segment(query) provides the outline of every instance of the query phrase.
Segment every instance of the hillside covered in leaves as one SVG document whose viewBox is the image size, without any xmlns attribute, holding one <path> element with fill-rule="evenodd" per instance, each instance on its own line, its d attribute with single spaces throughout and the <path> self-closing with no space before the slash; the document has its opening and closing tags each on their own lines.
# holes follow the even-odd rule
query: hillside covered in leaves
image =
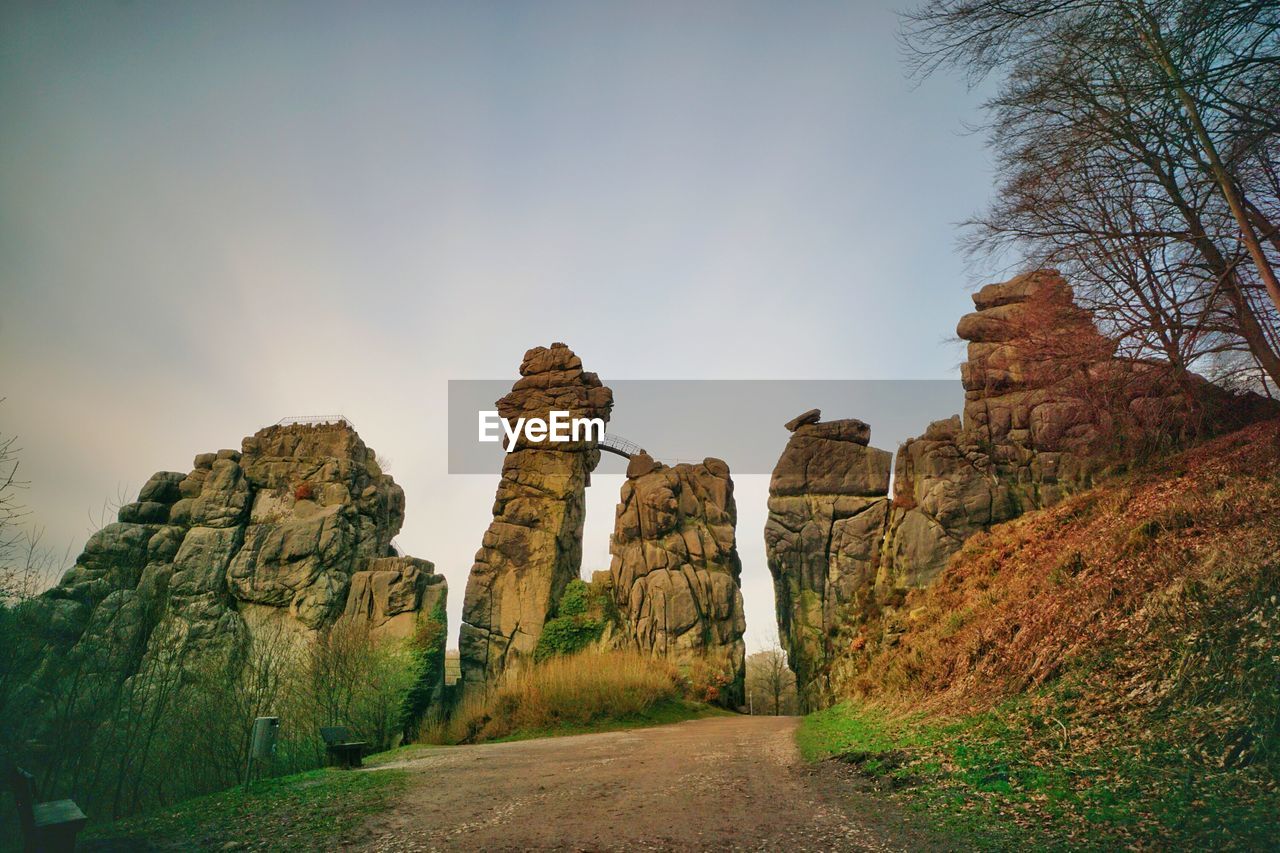
<svg viewBox="0 0 1280 853">
<path fill-rule="evenodd" d="M 1096 488 L 971 538 L 934 586 L 913 592 L 900 616 L 874 616 L 857 628 L 837 678 L 845 703 L 808 719 L 800 737 L 810 756 L 840 756 L 972 840 L 1000 845 L 1031 829 L 1074 847 L 1192 843 L 1268 849 L 1280 840 L 1280 568 L 1280 421 L 1268 420 L 1139 470 L 1118 471 Z"/>
</svg>

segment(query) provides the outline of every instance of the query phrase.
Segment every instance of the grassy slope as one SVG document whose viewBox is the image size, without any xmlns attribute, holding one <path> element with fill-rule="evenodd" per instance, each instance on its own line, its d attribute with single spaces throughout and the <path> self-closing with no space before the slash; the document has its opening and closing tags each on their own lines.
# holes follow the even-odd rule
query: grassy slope
<svg viewBox="0 0 1280 853">
<path fill-rule="evenodd" d="M 1280 421 L 1259 424 L 995 529 L 970 541 L 934 587 L 913 593 L 904 609 L 912 618 L 864 624 L 845 663 L 843 692 L 850 702 L 807 719 L 800 733 L 801 748 L 810 759 L 839 754 L 973 842 L 1005 847 L 1032 833 L 1048 842 L 1069 847 L 1188 844 L 1266 848 L 1280 847 L 1280 580 Z"/>
<path fill-rule="evenodd" d="M 410 775 L 406 771 L 391 769 L 365 773 L 325 769 L 256 782 L 248 794 L 238 788 L 189 800 L 174 808 L 93 828 L 82 836 L 90 849 L 134 849 L 144 844 L 173 849 L 229 849 L 223 845 L 235 843 L 242 850 L 328 850 L 354 839 L 353 834 L 368 816 L 385 808 Z M 643 727 L 731 713 L 714 707 L 679 700 L 665 701 L 628 716 L 601 720 L 589 725 L 566 725 L 544 730 L 518 730 L 501 740 L 516 740 Z M 428 744 L 416 744 L 366 757 L 365 765 L 373 767 L 416 758 L 442 747 Z"/>
<path fill-rule="evenodd" d="M 238 788 L 188 800 L 174 808 L 89 829 L 82 837 L 89 849 L 136 849 L 146 843 L 164 849 L 327 850 L 347 839 L 368 815 L 384 808 L 408 777 L 407 772 L 393 770 L 365 773 L 325 769 L 256 782 L 248 793 Z"/>
</svg>

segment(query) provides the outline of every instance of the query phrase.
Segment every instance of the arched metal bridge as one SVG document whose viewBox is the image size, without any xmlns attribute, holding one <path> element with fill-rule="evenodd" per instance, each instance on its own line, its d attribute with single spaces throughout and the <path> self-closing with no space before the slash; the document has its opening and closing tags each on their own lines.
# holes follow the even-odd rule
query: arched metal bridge
<svg viewBox="0 0 1280 853">
<path fill-rule="evenodd" d="M 628 459 L 637 454 L 644 452 L 644 448 L 626 438 L 606 432 L 597 445 L 599 449 Z"/>
<path fill-rule="evenodd" d="M 600 450 L 614 454 L 626 459 L 629 459 L 640 453 L 649 453 L 646 449 L 634 442 L 621 436 L 606 432 L 597 445 Z M 662 462 L 669 465 L 680 464 L 698 465 L 706 460 L 698 459 L 674 457 L 659 457 L 655 455 L 655 459 L 661 458 Z"/>
</svg>

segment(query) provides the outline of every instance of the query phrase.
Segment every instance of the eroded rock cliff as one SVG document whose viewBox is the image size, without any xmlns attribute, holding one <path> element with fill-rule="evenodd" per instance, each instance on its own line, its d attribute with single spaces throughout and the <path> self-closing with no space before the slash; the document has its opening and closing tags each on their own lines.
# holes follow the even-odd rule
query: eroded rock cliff
<svg viewBox="0 0 1280 853">
<path fill-rule="evenodd" d="M 423 612 L 443 618 L 446 583 L 427 561 L 394 556 L 390 542 L 403 522 L 404 494 L 349 425 L 342 423 L 273 425 L 243 440 L 242 449 L 197 455 L 190 473 L 158 472 L 143 486 L 136 501 L 119 508 L 118 520 L 93 534 L 72 569 L 38 601 L 49 651 L 31 683 L 32 690 L 53 689 L 41 680 L 74 670 L 76 677 L 116 683 L 158 659 L 189 673 L 236 673 L 252 642 L 269 635 L 296 644 L 348 614 L 352 619 L 369 619 L 375 631 L 407 637 Z M 77 695 L 91 702 L 98 689 L 81 689 Z"/>
<path fill-rule="evenodd" d="M 1055 270 L 1040 270 L 980 289 L 973 297 L 976 310 L 960 319 L 956 334 L 969 343 L 961 374 L 965 395 L 964 414 L 931 423 L 922 436 L 903 442 L 896 458 L 892 501 L 886 501 L 888 453 L 852 450 L 866 443 L 866 424 L 844 421 L 822 424 L 815 410 L 786 425 L 794 431 L 773 475 L 766 540 L 775 586 L 780 633 L 795 668 L 801 700 L 811 709 L 831 701 L 844 651 L 867 641 L 857 627 L 871 615 L 885 614 L 886 641 L 892 642 L 910 615 L 898 612 L 909 590 L 931 584 L 971 535 L 1030 510 L 1053 505 L 1067 493 L 1091 486 L 1100 465 L 1141 448 L 1172 447 L 1190 438 L 1249 422 L 1276 407 L 1255 395 L 1237 396 L 1163 363 L 1117 357 L 1115 344 L 1099 333 L 1090 314 L 1075 304 L 1071 288 Z M 846 437 L 843 443 L 804 433 L 825 427 Z M 882 471 L 885 477 L 868 478 L 868 470 Z"/>
<path fill-rule="evenodd" d="M 543 627 L 568 583 L 580 575 L 586 485 L 600 457 L 594 438 L 567 442 L 531 441 L 522 433 L 516 446 L 507 450 L 493 508 L 493 519 L 468 577 L 459 645 L 464 697 L 482 694 L 499 684 L 504 674 L 531 660 Z M 549 418 L 551 410 L 569 412 L 571 418 L 598 418 L 608 422 L 613 396 L 594 373 L 583 371 L 581 360 L 562 342 L 529 350 L 520 365 L 520 378 L 497 404 L 499 415 L 511 422 L 522 417 Z"/>
<path fill-rule="evenodd" d="M 1075 305 L 1071 288 L 1055 270 L 1040 270 L 984 287 L 972 296 L 976 310 L 960 319 L 956 334 L 967 342 L 967 359 L 960 369 L 965 395 L 964 415 L 932 423 L 923 435 L 901 445 L 895 466 L 894 511 L 885 553 L 885 586 L 906 589 L 930 583 L 970 535 L 1032 509 L 1051 506 L 1068 493 L 1090 486 L 1101 464 L 1138 451 L 1176 446 L 1189 438 L 1248 421 L 1251 409 L 1266 407 L 1259 397 L 1233 395 L 1192 374 L 1179 375 L 1165 363 L 1116 357 L 1116 344 L 1099 333 L 1089 312 Z"/>
<path fill-rule="evenodd" d="M 735 543 L 736 508 L 729 468 L 723 461 L 709 457 L 698 465 L 680 464 L 669 467 L 642 453 L 631 458 L 622 488 L 610 548 L 613 557 L 610 570 L 615 599 L 624 620 L 627 639 L 640 651 L 669 658 L 680 665 L 705 667 L 710 670 L 716 702 L 731 708 L 744 704 L 745 621 L 740 583 L 741 565 Z"/>
</svg>

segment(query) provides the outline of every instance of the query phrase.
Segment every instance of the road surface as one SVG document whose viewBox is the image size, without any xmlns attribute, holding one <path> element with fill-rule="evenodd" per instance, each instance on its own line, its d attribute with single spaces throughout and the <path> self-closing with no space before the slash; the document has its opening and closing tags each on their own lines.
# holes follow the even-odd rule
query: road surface
<svg viewBox="0 0 1280 853">
<path fill-rule="evenodd" d="M 782 850 L 786 851 L 946 849 L 911 816 L 898 811 L 883 796 L 860 785 L 852 769 L 833 761 L 809 766 L 800 759 L 793 741 L 798 718 L 717 717 L 646 729 L 506 743 L 442 748 L 392 766 L 413 772 L 411 783 L 390 809 L 370 818 L 360 837 L 370 851 L 483 850 Z"/>
</svg>

